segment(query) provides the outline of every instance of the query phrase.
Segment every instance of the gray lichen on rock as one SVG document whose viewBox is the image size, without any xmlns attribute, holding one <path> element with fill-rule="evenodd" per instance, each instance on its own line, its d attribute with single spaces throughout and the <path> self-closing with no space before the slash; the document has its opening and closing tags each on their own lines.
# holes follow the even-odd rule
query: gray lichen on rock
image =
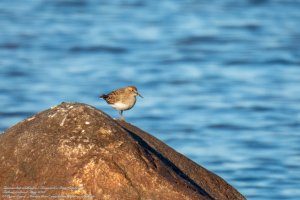
<svg viewBox="0 0 300 200">
<path fill-rule="evenodd" d="M 125 122 L 116 121 L 101 111 L 88 105 L 79 103 L 63 103 L 25 120 L 5 131 L 0 137 L 0 156 L 1 160 L 0 171 L 0 190 L 8 186 L 12 187 L 33 186 L 37 187 L 46 186 L 63 186 L 67 187 L 74 186 L 81 188 L 77 190 L 55 190 L 47 191 L 47 195 L 55 195 L 78 196 L 91 195 L 98 199 L 126 199 L 130 200 L 139 199 L 170 199 L 174 200 L 193 199 L 245 199 L 240 193 L 218 176 L 198 165 L 147 133 Z"/>
</svg>

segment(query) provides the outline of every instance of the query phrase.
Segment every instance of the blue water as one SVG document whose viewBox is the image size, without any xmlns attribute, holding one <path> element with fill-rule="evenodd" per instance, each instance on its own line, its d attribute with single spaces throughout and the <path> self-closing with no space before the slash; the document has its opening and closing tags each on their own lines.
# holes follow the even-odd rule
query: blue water
<svg viewBox="0 0 300 200">
<path fill-rule="evenodd" d="M 117 112 L 98 99 L 98 95 L 123 86 L 136 85 L 145 99 L 139 99 L 134 109 L 124 113 L 128 121 L 149 132 L 203 166 L 223 177 L 249 199 L 267 200 L 300 199 L 300 0 L 243 0 L 239 1 L 227 0 L 196 1 L 166 0 L 162 1 L 144 0 L 113 0 L 0 0 L 0 127 L 1 131 L 38 112 L 64 101 L 72 101 L 87 103 L 102 109 L 113 117 L 118 117 Z"/>
</svg>

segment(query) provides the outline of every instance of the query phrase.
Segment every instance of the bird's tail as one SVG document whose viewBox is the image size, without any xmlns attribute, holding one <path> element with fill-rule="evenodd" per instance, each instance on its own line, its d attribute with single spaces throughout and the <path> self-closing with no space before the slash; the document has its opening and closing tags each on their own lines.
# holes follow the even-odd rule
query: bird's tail
<svg viewBox="0 0 300 200">
<path fill-rule="evenodd" d="M 101 98 L 105 99 L 109 96 L 107 95 L 103 94 L 98 97 Z"/>
</svg>

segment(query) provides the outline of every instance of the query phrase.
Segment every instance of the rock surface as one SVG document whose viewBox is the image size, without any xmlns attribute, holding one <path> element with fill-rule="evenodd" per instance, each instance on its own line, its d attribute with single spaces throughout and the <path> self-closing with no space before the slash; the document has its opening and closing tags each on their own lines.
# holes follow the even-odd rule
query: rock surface
<svg viewBox="0 0 300 200">
<path fill-rule="evenodd" d="M 16 191 L 23 191 L 24 198 L 30 196 L 43 197 L 43 199 L 70 199 L 73 195 L 80 199 L 134 200 L 139 199 L 159 200 L 170 199 L 174 200 L 201 199 L 228 199 L 233 200 L 245 199 L 239 192 L 218 176 L 195 163 L 147 133 L 125 122 L 116 121 L 101 111 L 88 105 L 77 103 L 63 103 L 55 107 L 37 114 L 19 123 L 0 135 L 0 199 L 9 199 L 17 195 Z"/>
</svg>

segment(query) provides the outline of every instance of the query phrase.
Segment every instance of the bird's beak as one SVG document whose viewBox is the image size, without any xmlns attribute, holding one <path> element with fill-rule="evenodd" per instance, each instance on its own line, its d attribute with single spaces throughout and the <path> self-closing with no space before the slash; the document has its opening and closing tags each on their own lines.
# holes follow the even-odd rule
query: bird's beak
<svg viewBox="0 0 300 200">
<path fill-rule="evenodd" d="M 144 98 L 142 95 L 137 92 L 137 96 L 138 95 L 142 98 Z"/>
</svg>

